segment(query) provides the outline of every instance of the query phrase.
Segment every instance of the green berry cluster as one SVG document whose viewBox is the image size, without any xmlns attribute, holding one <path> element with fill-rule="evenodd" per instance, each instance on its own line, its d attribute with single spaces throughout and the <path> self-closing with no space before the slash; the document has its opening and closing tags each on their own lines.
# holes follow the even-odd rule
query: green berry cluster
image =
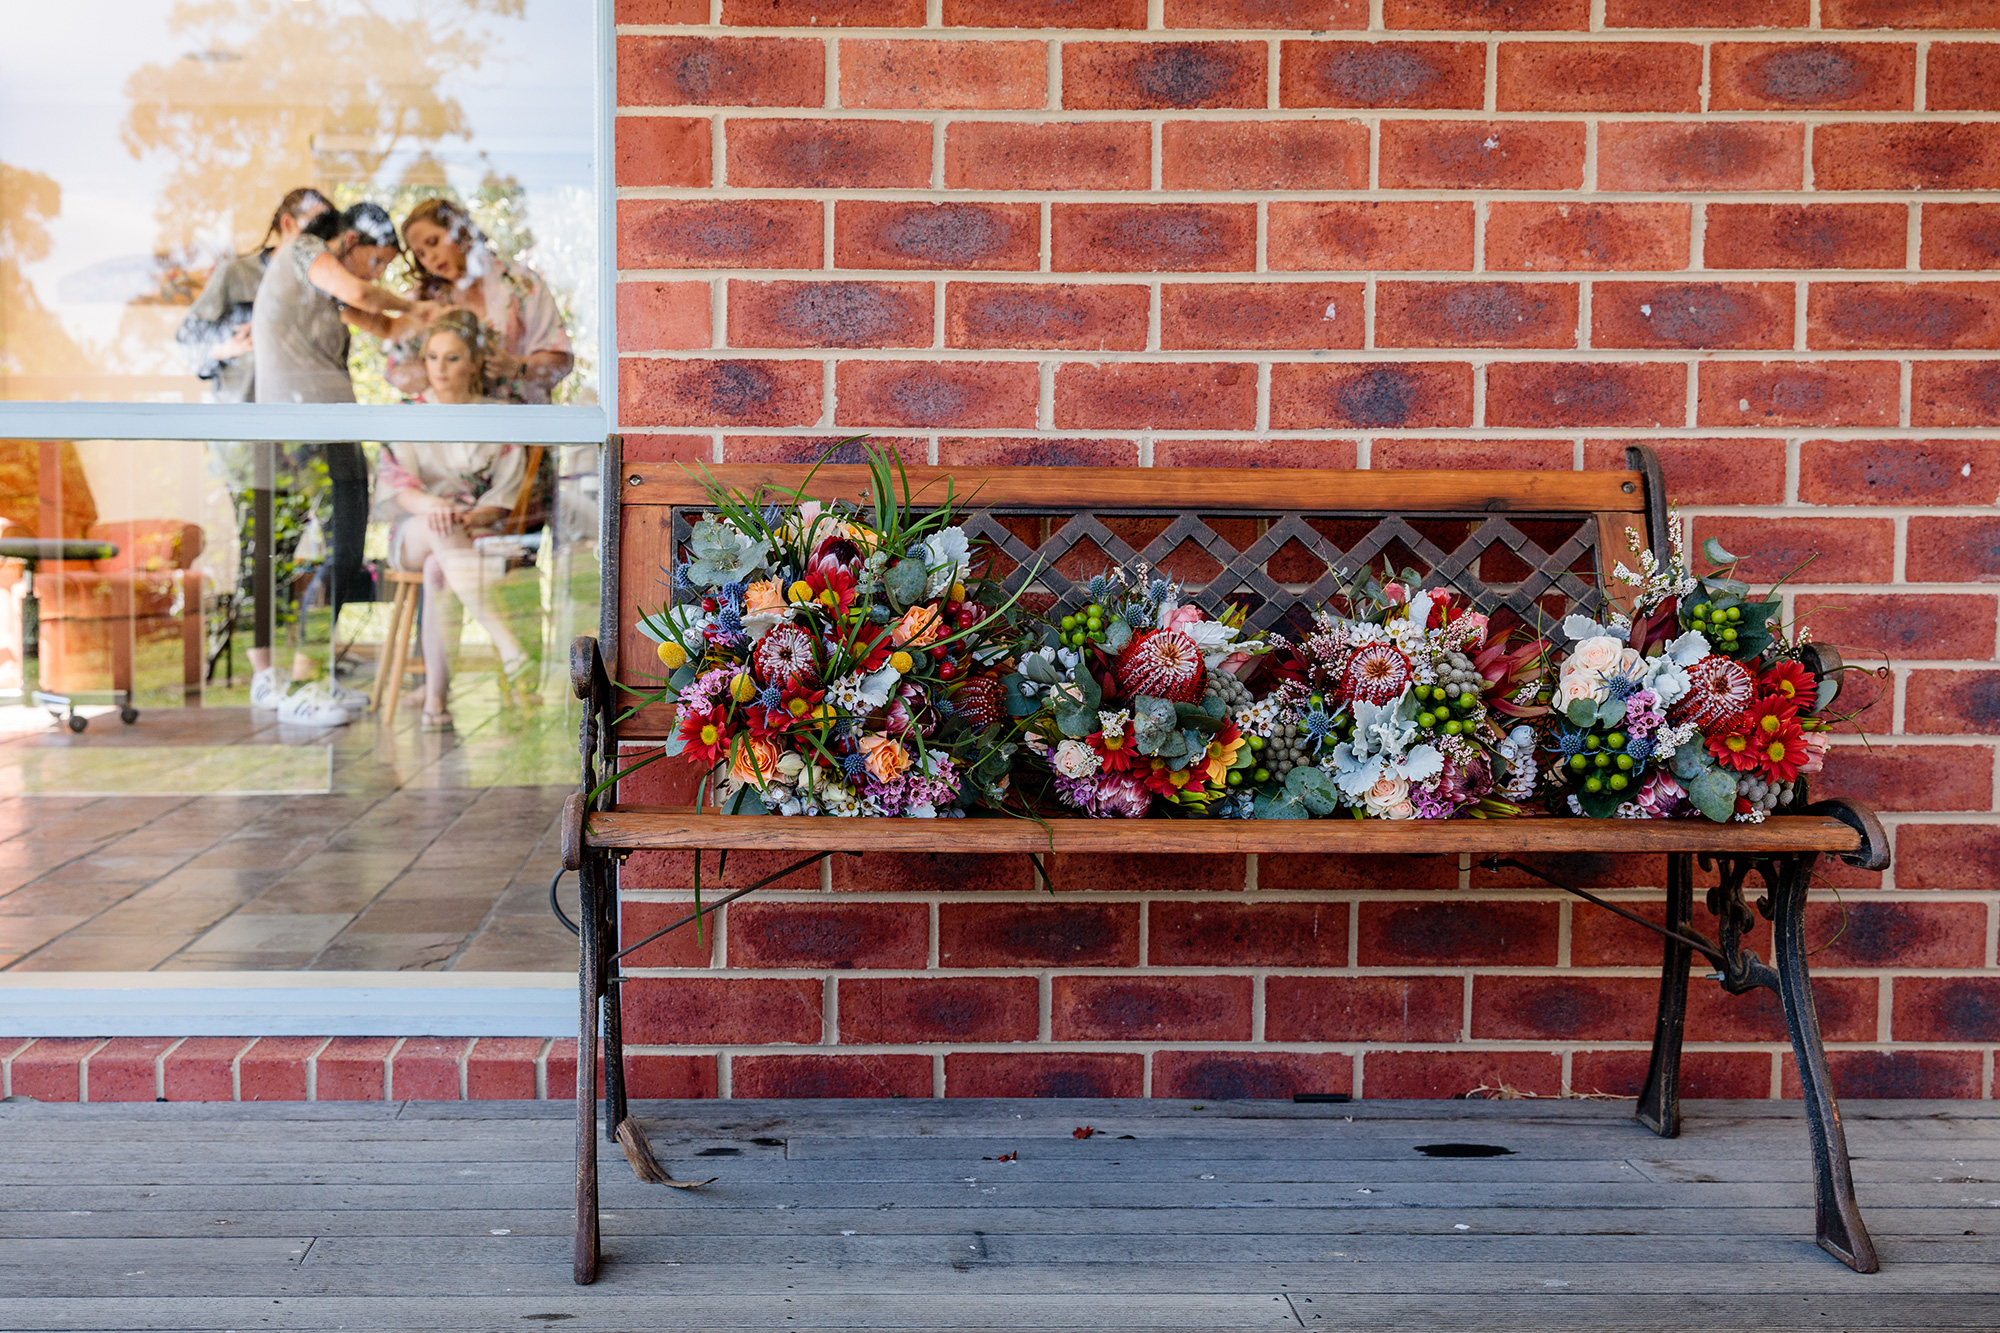
<svg viewBox="0 0 2000 1333">
<path fill-rule="evenodd" d="M 1739 605 L 1722 606 L 1708 601 L 1701 601 L 1688 606 L 1686 614 L 1687 628 L 1703 633 L 1723 655 L 1730 655 L 1736 649 L 1739 637 L 1739 627 L 1743 618 L 1743 608 Z"/>
<path fill-rule="evenodd" d="M 1604 732 L 1593 730 L 1584 737 L 1584 750 L 1570 757 L 1566 766 L 1572 781 L 1591 794 L 1606 792 L 1622 793 L 1635 785 L 1643 768 L 1625 751 L 1629 737 L 1622 731 Z"/>
<path fill-rule="evenodd" d="M 1059 623 L 1061 641 L 1068 647 L 1081 648 L 1088 644 L 1102 644 L 1106 638 L 1105 627 L 1111 617 L 1101 604 L 1092 602 L 1075 613 L 1062 616 Z"/>
<path fill-rule="evenodd" d="M 1483 713 L 1481 691 L 1485 682 L 1466 655 L 1454 652 L 1441 659 L 1434 684 L 1414 686 L 1413 695 L 1422 710 L 1415 719 L 1421 729 L 1449 736 L 1465 735 L 1474 732 Z"/>
</svg>

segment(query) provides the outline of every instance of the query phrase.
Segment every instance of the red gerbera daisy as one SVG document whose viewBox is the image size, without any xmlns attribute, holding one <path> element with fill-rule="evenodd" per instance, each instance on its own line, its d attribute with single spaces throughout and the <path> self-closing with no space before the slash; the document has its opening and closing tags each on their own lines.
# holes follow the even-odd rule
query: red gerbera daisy
<svg viewBox="0 0 2000 1333">
<path fill-rule="evenodd" d="M 1342 677 L 1341 691 L 1347 699 L 1364 701 L 1377 705 L 1386 705 L 1399 697 L 1412 680 L 1413 674 L 1408 658 L 1398 649 L 1390 644 L 1378 642 L 1365 645 L 1355 651 Z"/>
<path fill-rule="evenodd" d="M 1710 753 L 1725 766 L 1736 771 L 1749 771 L 1757 767 L 1757 759 L 1752 747 L 1752 730 L 1748 716 L 1740 714 L 1730 724 L 1712 729 L 1707 736 L 1706 745 Z"/>
<path fill-rule="evenodd" d="M 1102 770 L 1108 772 L 1125 772 L 1131 769 L 1136 752 L 1133 748 L 1133 731 L 1129 722 L 1120 732 L 1108 735 L 1102 730 L 1089 736 L 1086 741 L 1100 758 Z"/>
<path fill-rule="evenodd" d="M 1765 780 L 1783 783 L 1793 781 L 1811 756 L 1802 730 L 1791 706 L 1778 698 L 1762 700 L 1744 716 L 1753 763 Z"/>
<path fill-rule="evenodd" d="M 1798 661 L 1780 661 L 1764 672 L 1757 682 L 1762 693 L 1783 698 L 1797 708 L 1809 708 L 1816 699 L 1817 687 L 1810 673 Z"/>
<path fill-rule="evenodd" d="M 717 762 L 727 753 L 730 738 L 721 712 L 718 708 L 704 712 L 693 712 L 682 718 L 680 724 L 680 733 L 685 742 L 683 755 L 692 761 L 711 764 Z"/>
<path fill-rule="evenodd" d="M 1755 692 L 1754 681 L 1747 669 L 1733 660 L 1719 655 L 1708 655 L 1689 668 L 1691 686 L 1686 695 L 1674 704 L 1670 712 L 1671 719 L 1678 724 L 1691 721 L 1707 732 L 1743 711 L 1751 702 Z"/>
</svg>

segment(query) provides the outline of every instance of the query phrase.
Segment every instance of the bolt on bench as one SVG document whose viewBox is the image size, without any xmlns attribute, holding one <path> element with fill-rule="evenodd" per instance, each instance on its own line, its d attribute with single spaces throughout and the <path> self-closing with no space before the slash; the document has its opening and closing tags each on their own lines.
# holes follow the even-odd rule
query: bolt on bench
<svg viewBox="0 0 2000 1333">
<path fill-rule="evenodd" d="M 1814 1161 L 1818 1243 L 1854 1270 L 1873 1273 L 1879 1265 L 1860 1213 L 1810 987 L 1803 923 L 1812 870 L 1823 854 L 1872 870 L 1887 867 L 1888 841 L 1870 810 L 1838 799 L 1752 825 L 1692 819 L 1349 820 L 1052 820 L 1050 828 L 1012 818 L 942 820 L 726 816 L 687 808 L 617 805 L 612 798 L 621 747 L 664 741 L 673 727 L 670 707 L 628 708 L 611 678 L 619 666 L 650 672 L 651 644 L 635 630 L 641 614 L 669 594 L 664 570 L 708 500 L 703 479 L 674 465 L 622 465 L 616 438 L 607 443 L 601 638 L 578 638 L 572 650 L 572 688 L 583 703 L 580 786 L 563 813 L 563 865 L 580 876 L 580 983 L 575 1281 L 593 1282 L 599 1262 L 596 1072 L 601 1052 L 608 1138 L 621 1144 L 642 1180 L 676 1185 L 628 1114 L 621 1035 L 621 960 L 646 941 L 618 947 L 618 866 L 633 850 L 794 850 L 799 863 L 704 906 L 706 911 L 835 854 L 871 851 L 1018 853 L 1445 855 L 1522 869 L 1663 936 L 1661 988 L 1650 1065 L 1635 1116 L 1663 1138 L 1679 1134 L 1679 1070 L 1691 961 L 1699 953 L 1731 995 L 1768 987 L 1780 997 L 1800 1076 Z M 1081 581 L 1108 562 L 1169 564 L 1192 543 L 1204 576 L 1185 576 L 1192 599 L 1213 612 L 1231 603 L 1248 606 L 1251 629 L 1274 628 L 1296 607 L 1318 607 L 1336 587 L 1336 572 L 1378 563 L 1386 552 L 1410 556 L 1431 570 L 1426 583 L 1460 589 L 1480 611 L 1559 619 L 1568 610 L 1594 616 L 1614 603 L 1602 576 L 1627 554 L 1630 532 L 1666 561 L 1668 521 L 1659 465 L 1649 449 L 1630 448 L 1627 472 L 911 468 L 912 489 L 950 474 L 961 497 L 974 494 L 965 529 L 995 547 L 1011 592 L 1030 578 L 1059 603 L 1083 600 Z M 1518 854 L 1664 855 L 1666 862 L 1664 925 L 1509 859 Z M 732 489 L 802 485 L 808 467 L 740 465 L 713 468 L 714 481 Z M 810 483 L 817 498 L 861 498 L 868 484 L 864 467 L 821 466 Z M 1707 894 L 1713 937 L 1692 925 L 1696 859 L 1720 880 Z M 1745 945 L 1759 914 L 1772 923 L 1771 963 Z M 1840 669 L 1833 649 L 1816 647 L 1821 675 Z M 1753 874 L 1764 889 L 1752 908 L 1744 891 Z M 599 642 L 616 645 L 607 666 Z"/>
</svg>

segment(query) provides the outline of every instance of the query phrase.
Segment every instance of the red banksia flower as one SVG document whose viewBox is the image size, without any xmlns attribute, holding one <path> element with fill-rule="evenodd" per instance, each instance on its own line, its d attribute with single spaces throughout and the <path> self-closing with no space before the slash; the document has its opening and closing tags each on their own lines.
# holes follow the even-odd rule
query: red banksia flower
<svg viewBox="0 0 2000 1333">
<path fill-rule="evenodd" d="M 1692 721 L 1706 733 L 1747 708 L 1755 693 L 1754 681 L 1747 669 L 1733 660 L 1719 655 L 1711 655 L 1701 659 L 1689 668 L 1691 687 L 1685 696 L 1674 704 L 1669 719 L 1678 724 Z"/>
<path fill-rule="evenodd" d="M 1384 706 L 1398 698 L 1413 679 L 1413 673 L 1408 660 L 1400 650 L 1389 644 L 1377 642 L 1365 645 L 1355 651 L 1343 675 L 1341 689 L 1347 698 Z"/>
<path fill-rule="evenodd" d="M 1205 673 L 1201 651 L 1192 638 L 1177 629 L 1163 629 L 1137 636 L 1118 654 L 1115 667 L 1116 682 L 1125 697 L 1145 696 L 1170 700 L 1177 703 L 1194 703 L 1200 700 Z"/>
</svg>

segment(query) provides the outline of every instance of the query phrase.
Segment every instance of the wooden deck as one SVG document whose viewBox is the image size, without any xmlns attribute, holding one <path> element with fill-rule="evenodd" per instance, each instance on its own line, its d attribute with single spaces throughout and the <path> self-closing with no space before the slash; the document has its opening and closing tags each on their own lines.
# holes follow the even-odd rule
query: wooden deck
<svg viewBox="0 0 2000 1333">
<path fill-rule="evenodd" d="M 1884 1265 L 1874 1277 L 1854 1274 L 1814 1247 L 1805 1130 L 1796 1103 L 1693 1103 L 1682 1139 L 1656 1140 L 1617 1102 L 1227 1103 L 1066 1101 L 732 1102 L 638 1104 L 675 1174 L 721 1177 L 697 1193 L 638 1185 L 613 1149 L 605 1165 L 605 1271 L 594 1288 L 570 1284 L 572 1121 L 561 1103 L 0 1106 L 0 1326 L 10 1330 L 153 1329 L 1134 1329 L 1322 1328 L 1664 1330 L 1993 1329 L 2000 1321 L 2000 1107 L 1992 1103 L 1853 1102 L 1845 1109 L 1857 1183 Z M 1419 1144 L 1503 1146 L 1504 1157 L 1428 1157 Z"/>
</svg>

